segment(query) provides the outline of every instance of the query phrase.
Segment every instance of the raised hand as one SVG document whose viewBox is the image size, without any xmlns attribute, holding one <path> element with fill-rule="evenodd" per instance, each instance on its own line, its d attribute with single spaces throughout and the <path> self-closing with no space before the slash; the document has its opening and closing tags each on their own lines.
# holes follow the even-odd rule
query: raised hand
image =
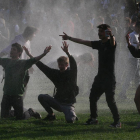
<svg viewBox="0 0 140 140">
<path fill-rule="evenodd" d="M 46 54 L 50 51 L 52 46 L 49 46 L 45 48 L 44 53 L 45 54 Z"/>
<path fill-rule="evenodd" d="M 61 38 L 64 40 L 68 40 L 69 38 L 69 36 L 64 32 L 63 31 L 63 35 L 58 35 L 63 37 Z"/>
<path fill-rule="evenodd" d="M 106 34 L 110 36 L 112 36 L 112 32 L 110 28 L 109 28 L 106 30 Z"/>
<path fill-rule="evenodd" d="M 68 45 L 66 41 L 64 41 L 63 43 L 62 41 L 63 47 L 61 45 L 62 50 L 66 53 L 68 53 L 68 49 L 69 43 Z"/>
</svg>

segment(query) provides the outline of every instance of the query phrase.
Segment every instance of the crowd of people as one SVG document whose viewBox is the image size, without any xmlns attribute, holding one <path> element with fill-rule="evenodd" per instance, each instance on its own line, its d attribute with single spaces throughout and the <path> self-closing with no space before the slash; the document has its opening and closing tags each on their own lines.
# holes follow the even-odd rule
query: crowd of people
<svg viewBox="0 0 140 140">
<path fill-rule="evenodd" d="M 0 65 L 4 68 L 5 72 L 4 94 L 2 99 L 1 108 L 1 117 L 4 118 L 14 116 L 18 119 L 27 119 L 32 116 L 36 118 L 41 118 L 41 115 L 30 107 L 28 110 L 23 108 L 23 100 L 29 79 L 29 74 L 32 69 L 31 65 L 35 64 L 52 82 L 55 85 L 54 96 L 52 97 L 46 93 L 38 96 L 39 101 L 48 114 L 44 120 L 52 121 L 56 119 L 52 109 L 54 109 L 65 114 L 66 122 L 72 123 L 79 118 L 77 118 L 74 107 L 78 93 L 85 94 L 90 94 L 90 118 L 86 121 L 85 125 L 98 124 L 97 102 L 102 94 L 105 92 L 107 103 L 113 116 L 114 122 L 109 126 L 117 128 L 121 127 L 120 117 L 114 97 L 116 84 L 115 73 L 116 68 L 117 82 L 122 83 L 122 89 L 120 89 L 119 98 L 122 99 L 127 99 L 127 91 L 129 88 L 131 82 L 135 81 L 135 85 L 138 86 L 139 82 L 139 67 L 140 63 L 139 59 L 133 58 L 135 57 L 139 58 L 139 50 L 140 40 L 139 36 L 140 32 L 140 4 L 134 5 L 134 10 L 129 11 L 128 1 L 122 0 L 115 2 L 115 0 L 92 0 L 87 3 L 86 0 L 69 1 L 63 0 L 58 2 L 49 0 L 48 1 L 42 0 L 41 4 L 39 5 L 38 1 L 27 1 L 17 0 L 13 2 L 7 1 L 0 8 L 0 40 L 1 44 L 0 49 L 0 57 L 7 55 L 12 58 L 0 58 Z M 84 49 L 78 47 L 76 48 L 77 44 L 74 45 L 74 51 L 69 49 L 67 42 L 64 41 L 62 49 L 68 57 L 62 56 L 57 59 L 58 69 L 48 67 L 50 66 L 44 64 L 39 60 L 47 54 L 51 50 L 51 46 L 48 46 L 40 56 L 36 57 L 32 57 L 30 43 L 34 36 L 38 34 L 38 37 L 42 39 L 36 41 L 41 42 L 42 40 L 46 43 L 48 43 L 52 36 L 54 45 L 58 42 L 58 36 L 57 32 L 67 31 L 60 35 L 63 40 L 68 40 L 80 44 L 84 45 L 89 47 L 88 51 L 77 57 L 73 52 L 76 52 L 76 49 L 82 51 Z M 139 112 L 139 86 L 135 96 L 135 101 L 138 112 Z M 98 56 L 98 71 L 92 70 L 97 66 L 96 62 Z M 91 48 L 95 49 L 99 52 L 91 54 Z M 84 70 L 89 74 L 80 77 Z M 88 90 L 84 91 L 84 86 L 88 87 Z M 58 53 L 58 48 L 55 48 L 55 53 Z M 126 33 L 127 43 L 124 41 Z M 81 72 L 78 76 L 77 69 Z M 120 67 L 120 61 L 124 65 Z M 94 12 L 90 11 L 95 7 Z M 10 110 L 12 106 L 15 110 Z M 72 51 L 73 56 L 69 53 Z M 19 60 L 19 58 L 24 59 L 26 60 Z M 137 127 L 140 128 L 140 123 Z M 88 41 L 90 40 L 97 40 L 95 41 Z M 49 39 L 47 35 L 47 34 L 49 34 Z M 84 38 L 84 40 L 78 38 Z M 115 57 L 115 51 L 117 55 Z M 122 72 L 120 74 L 120 68 Z M 115 63 L 115 58 L 116 60 L 116 66 Z M 129 47 L 130 53 L 128 50 Z"/>
<path fill-rule="evenodd" d="M 127 31 L 134 31 L 134 26 L 139 15 L 139 10 L 135 10 L 136 6 L 131 2 L 125 0 L 121 0 L 117 2 L 114 0 L 92 0 L 87 2 L 84 0 L 71 1 L 61 0 L 57 1 L 49 0 L 43 0 L 40 2 L 36 0 L 19 0 L 11 1 L 7 0 L 5 1 L 1 1 L 0 6 L 0 40 L 1 44 L 0 51 L 1 51 L 7 46 L 8 46 L 11 41 L 16 36 L 23 33 L 25 28 L 28 26 L 34 26 L 39 29 L 39 31 L 36 38 L 39 38 L 35 41 L 33 41 L 33 45 L 43 45 L 47 43 L 51 44 L 54 46 L 58 46 L 58 36 L 55 32 L 61 33 L 63 31 L 67 31 L 68 34 L 72 36 L 76 36 L 90 40 L 94 39 L 98 39 L 98 31 L 96 27 L 100 24 L 105 23 L 111 26 L 113 33 L 115 36 L 118 44 L 117 53 L 116 71 L 117 77 L 117 84 L 119 84 L 124 80 L 124 76 L 129 78 L 127 82 L 123 82 L 127 88 L 125 92 L 123 88 L 120 92 L 119 98 L 127 98 L 127 90 L 131 82 L 137 75 L 133 73 L 131 77 L 130 77 L 129 73 L 125 68 L 126 61 L 129 59 L 127 56 L 129 52 L 125 52 L 125 55 L 120 52 L 128 50 L 123 47 L 125 43 L 124 41 L 124 37 Z M 79 69 L 81 69 L 78 74 L 78 81 L 81 81 L 82 76 L 82 70 L 83 62 L 78 64 Z M 88 49 L 84 50 L 78 46 L 79 50 L 79 55 L 83 55 L 90 52 Z M 93 68 L 97 66 L 97 58 L 96 60 L 97 52 L 93 52 L 94 64 Z M 80 93 L 85 94 L 89 91 L 88 90 L 84 91 L 80 87 Z M 56 47 L 58 53 L 54 52 L 56 56 L 62 52 Z M 70 51 L 74 52 L 74 51 L 77 46 L 72 46 Z M 95 68 L 95 71 L 91 73 L 95 76 L 97 72 L 97 68 Z M 119 60 L 120 58 L 122 62 L 124 67 L 120 66 Z M 89 76 L 90 81 L 92 81 L 91 77 Z M 82 85 L 82 83 L 78 82 L 79 85 Z M 133 67 L 129 68 L 129 70 L 134 68 Z M 90 87 L 92 82 L 89 82 Z M 76 58 L 77 56 L 76 52 L 75 54 Z M 92 71 L 92 68 L 88 71 Z"/>
</svg>

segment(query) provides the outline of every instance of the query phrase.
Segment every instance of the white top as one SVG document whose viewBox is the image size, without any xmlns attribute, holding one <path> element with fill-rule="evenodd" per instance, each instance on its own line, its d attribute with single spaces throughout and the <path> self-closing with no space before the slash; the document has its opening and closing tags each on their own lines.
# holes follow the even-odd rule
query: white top
<svg viewBox="0 0 140 140">
<path fill-rule="evenodd" d="M 130 42 L 135 48 L 140 49 L 138 48 L 139 40 L 138 41 L 139 34 L 134 31 L 133 32 L 129 34 L 130 38 Z M 130 53 L 130 58 L 135 58 L 131 55 Z"/>
<path fill-rule="evenodd" d="M 12 45 L 11 47 L 11 45 L 15 43 L 17 43 L 21 45 L 22 46 L 26 46 L 24 47 L 28 48 L 29 52 L 31 52 L 30 43 L 29 39 L 27 42 L 25 39 L 24 39 L 22 34 L 15 36 L 14 40 L 12 40 L 9 46 L 4 49 L 0 52 L 0 57 L 2 57 L 8 55 L 8 57 L 10 57 L 10 53 Z M 23 59 L 27 59 L 28 57 L 23 49 L 23 52 L 20 58 Z"/>
</svg>

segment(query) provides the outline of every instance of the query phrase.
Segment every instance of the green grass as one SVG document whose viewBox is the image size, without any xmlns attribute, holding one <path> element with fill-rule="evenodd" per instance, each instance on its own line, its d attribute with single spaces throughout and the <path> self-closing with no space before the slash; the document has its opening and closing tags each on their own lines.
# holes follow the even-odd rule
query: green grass
<svg viewBox="0 0 140 140">
<path fill-rule="evenodd" d="M 115 129 L 108 127 L 113 121 L 112 116 L 106 102 L 105 98 L 105 94 L 102 95 L 98 103 L 99 115 L 98 119 L 100 124 L 87 126 L 83 125 L 89 117 L 89 94 L 81 95 L 81 92 L 77 97 L 77 102 L 75 105 L 75 109 L 78 116 L 79 120 L 73 124 L 66 124 L 63 113 L 56 113 L 57 120 L 53 122 L 46 122 L 42 120 L 37 120 L 33 118 L 28 120 L 18 121 L 13 120 L 15 119 L 10 119 L 6 120 L 0 119 L 0 140 L 9 140 L 7 139 L 16 140 L 29 140 L 33 139 L 38 140 L 56 140 L 54 139 L 61 140 L 115 140 L 140 140 L 140 130 L 135 129 L 136 125 L 140 121 L 140 117 L 136 110 L 135 104 L 133 100 L 136 89 L 135 86 L 128 89 L 127 94 L 128 99 L 124 100 L 118 99 L 118 95 L 120 91 L 121 84 L 116 87 L 116 95 L 115 95 L 118 108 L 121 117 L 122 127 L 121 129 Z M 44 109 L 39 103 L 37 98 L 39 94 L 48 94 L 52 95 L 54 87 L 52 83 L 51 83 L 40 71 L 41 75 L 37 74 L 31 77 L 30 81 L 28 85 L 28 90 L 26 97 L 24 101 L 24 107 L 28 109 L 30 107 L 41 112 L 42 116 L 45 117 Z M 2 100 L 3 90 L 3 84 L 0 84 L 0 97 Z"/>
<path fill-rule="evenodd" d="M 88 119 L 89 115 L 88 113 L 84 114 L 78 114 L 78 116 L 79 120 L 73 124 L 67 124 L 65 121 L 64 116 L 61 112 L 56 114 L 57 118 L 57 120 L 53 122 L 48 122 L 41 120 L 37 120 L 33 118 L 32 118 L 28 120 L 18 121 L 13 120 L 15 119 L 10 119 L 6 120 L 2 119 L 0 121 L 0 140 L 9 140 L 7 139 L 16 140 L 29 140 L 33 139 L 38 140 L 56 140 L 54 139 L 63 140 L 115 140 L 113 139 L 120 140 L 139 140 L 140 138 L 140 130 L 135 129 L 136 125 L 140 121 L 140 117 L 136 111 L 130 110 L 125 111 L 123 110 L 122 109 L 120 113 L 121 115 L 122 128 L 120 129 L 110 128 L 109 126 L 111 122 L 112 124 L 113 119 L 111 117 L 111 113 L 107 110 L 100 110 L 99 112 L 99 116 L 98 121 L 99 119 L 99 124 L 97 125 L 88 125 L 90 126 L 83 125 L 87 119 Z M 41 113 L 44 117 L 45 117 L 45 113 Z"/>
</svg>

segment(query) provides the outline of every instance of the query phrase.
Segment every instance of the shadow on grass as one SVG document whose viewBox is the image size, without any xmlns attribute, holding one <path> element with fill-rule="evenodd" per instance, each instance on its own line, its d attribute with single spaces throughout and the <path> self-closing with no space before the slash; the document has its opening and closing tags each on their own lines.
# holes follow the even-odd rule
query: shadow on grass
<svg viewBox="0 0 140 140">
<path fill-rule="evenodd" d="M 16 138 L 21 137 L 26 139 L 27 138 L 38 138 L 42 137 L 65 136 L 82 135 L 87 134 L 92 134 L 114 133 L 119 134 L 117 133 L 121 133 L 125 132 L 120 129 L 117 129 L 111 128 L 108 126 L 108 122 L 104 123 L 105 124 L 93 125 L 83 125 L 83 122 L 77 122 L 73 124 L 68 124 L 63 122 L 63 120 L 58 120 L 54 122 L 47 122 L 40 120 L 36 120 L 32 119 L 31 121 L 17 121 L 15 125 L 7 126 L 0 130 L 0 134 L 2 134 L 0 137 L 2 139 L 9 139 L 12 137 Z M 131 130 L 132 132 L 132 129 Z"/>
<path fill-rule="evenodd" d="M 58 115 L 58 119 L 57 120 L 53 122 L 49 122 L 41 120 L 32 119 L 28 120 L 16 121 L 13 119 L 9 119 L 3 120 L 5 119 L 0 120 L 0 125 L 1 123 L 0 130 L 0 139 L 9 139 L 13 138 L 16 139 L 20 138 L 25 139 L 40 138 L 58 137 L 62 136 L 67 137 L 78 136 L 76 135 L 83 136 L 88 134 L 91 135 L 96 135 L 108 134 L 108 133 L 112 134 L 116 134 L 116 135 L 125 133 L 129 132 L 133 132 L 132 133 L 136 131 L 136 129 L 134 128 L 138 121 L 138 114 L 132 111 L 128 112 L 129 111 L 126 112 L 121 114 L 122 120 L 122 129 L 120 129 L 110 128 L 109 125 L 111 120 L 109 119 L 111 118 L 110 113 L 99 113 L 99 120 L 100 120 L 98 125 L 84 125 L 85 120 L 86 120 L 89 115 L 90 114 L 79 114 L 80 118 L 79 121 L 78 121 L 73 124 L 71 124 L 65 123 L 65 120 L 63 115 Z"/>
</svg>

